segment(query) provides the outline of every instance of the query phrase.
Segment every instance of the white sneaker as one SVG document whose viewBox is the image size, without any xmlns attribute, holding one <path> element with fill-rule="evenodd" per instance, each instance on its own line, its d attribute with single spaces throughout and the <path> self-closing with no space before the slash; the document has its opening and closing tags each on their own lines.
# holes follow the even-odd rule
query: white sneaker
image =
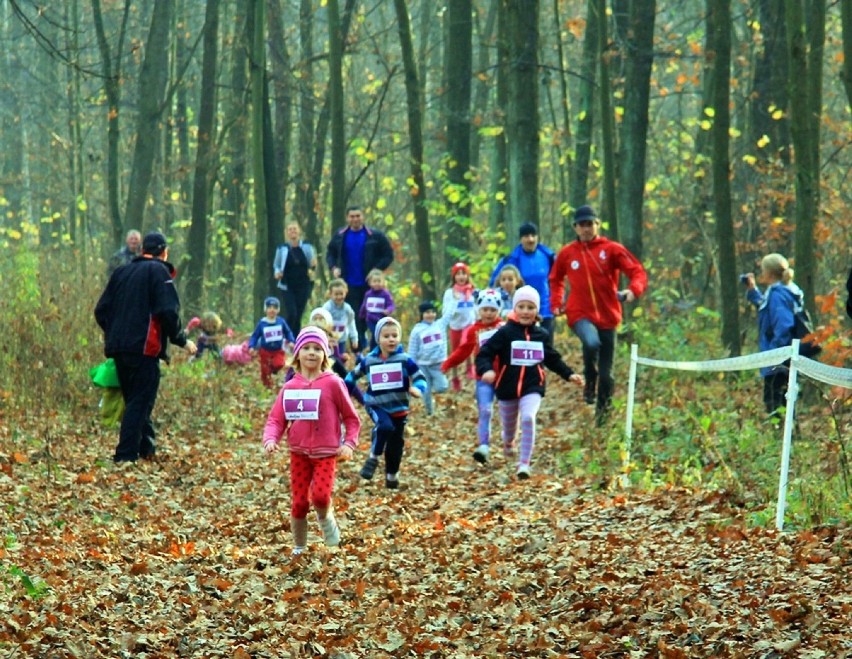
<svg viewBox="0 0 852 659">
<path fill-rule="evenodd" d="M 291 552 L 291 556 L 295 557 L 303 554 L 305 550 L 305 547 L 301 546 L 294 546 L 294 547 Z"/>
<path fill-rule="evenodd" d="M 329 514 L 326 518 L 320 521 L 323 536 L 326 546 L 335 547 L 339 545 L 340 541 L 340 534 L 339 527 L 333 515 Z"/>
<path fill-rule="evenodd" d="M 479 463 L 484 464 L 487 462 L 489 454 L 490 447 L 486 444 L 480 444 L 475 450 L 473 454 L 474 460 Z"/>
<path fill-rule="evenodd" d="M 520 464 L 517 469 L 516 473 L 516 477 L 520 480 L 526 480 L 530 478 L 530 466 L 526 464 Z"/>
</svg>

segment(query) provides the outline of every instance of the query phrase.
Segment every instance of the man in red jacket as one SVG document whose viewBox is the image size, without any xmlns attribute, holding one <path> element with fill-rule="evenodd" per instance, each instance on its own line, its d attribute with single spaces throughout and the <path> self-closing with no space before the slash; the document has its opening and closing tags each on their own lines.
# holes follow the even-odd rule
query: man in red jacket
<svg viewBox="0 0 852 659">
<path fill-rule="evenodd" d="M 616 339 L 616 330 L 622 319 L 621 301 L 632 302 L 642 294 L 647 286 L 647 275 L 639 260 L 622 245 L 599 235 L 600 220 L 591 206 L 581 206 L 575 210 L 573 223 L 578 239 L 561 248 L 550 274 L 551 305 L 554 316 L 566 315 L 568 324 L 581 341 L 586 379 L 584 395 L 587 404 L 596 404 L 598 419 L 602 418 L 609 405 L 614 389 L 612 370 Z M 618 291 L 619 277 L 622 272 L 630 279 L 629 286 L 622 291 Z M 566 278 L 570 288 L 567 301 L 563 300 Z"/>
</svg>

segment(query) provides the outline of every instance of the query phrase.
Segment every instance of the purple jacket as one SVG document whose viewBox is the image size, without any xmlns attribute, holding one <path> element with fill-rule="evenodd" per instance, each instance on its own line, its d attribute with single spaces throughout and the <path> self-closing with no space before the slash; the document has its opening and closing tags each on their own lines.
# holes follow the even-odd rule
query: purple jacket
<svg viewBox="0 0 852 659">
<path fill-rule="evenodd" d="M 359 317 L 372 324 L 377 323 L 380 319 L 393 313 L 395 309 L 393 298 L 387 289 L 382 289 L 376 290 L 369 288 L 365 293 L 359 312 Z"/>
</svg>

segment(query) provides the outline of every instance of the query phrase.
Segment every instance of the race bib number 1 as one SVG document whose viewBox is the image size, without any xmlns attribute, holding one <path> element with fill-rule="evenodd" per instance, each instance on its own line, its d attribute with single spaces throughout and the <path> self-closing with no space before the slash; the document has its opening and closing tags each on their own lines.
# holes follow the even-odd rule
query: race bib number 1
<svg viewBox="0 0 852 659">
<path fill-rule="evenodd" d="M 531 366 L 536 365 L 542 362 L 544 358 L 544 349 L 542 341 L 523 341 L 517 340 L 511 342 L 511 365 L 516 366 Z"/>
<path fill-rule="evenodd" d="M 284 391 L 283 404 L 285 416 L 286 420 L 317 420 L 321 391 L 316 390 L 289 389 Z"/>
<path fill-rule="evenodd" d="M 374 391 L 401 389 L 403 385 L 403 376 L 402 363 L 379 364 L 372 367 L 369 374 L 370 384 L 370 388 Z"/>
</svg>

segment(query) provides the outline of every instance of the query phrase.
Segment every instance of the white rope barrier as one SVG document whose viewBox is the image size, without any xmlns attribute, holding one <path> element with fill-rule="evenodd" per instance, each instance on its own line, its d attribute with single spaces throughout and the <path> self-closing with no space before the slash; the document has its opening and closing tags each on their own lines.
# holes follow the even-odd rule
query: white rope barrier
<svg viewBox="0 0 852 659">
<path fill-rule="evenodd" d="M 628 487 L 631 456 L 637 369 L 638 365 L 685 371 L 702 372 L 741 371 L 780 365 L 789 361 L 789 377 L 786 397 L 787 401 L 784 427 L 776 520 L 776 529 L 783 530 L 792 441 L 795 405 L 798 397 L 798 373 L 818 381 L 832 385 L 852 389 L 852 370 L 827 365 L 799 355 L 799 340 L 794 340 L 792 346 L 731 358 L 701 361 L 663 361 L 639 356 L 636 343 L 631 346 L 625 438 L 622 454 L 622 485 Z"/>
</svg>

